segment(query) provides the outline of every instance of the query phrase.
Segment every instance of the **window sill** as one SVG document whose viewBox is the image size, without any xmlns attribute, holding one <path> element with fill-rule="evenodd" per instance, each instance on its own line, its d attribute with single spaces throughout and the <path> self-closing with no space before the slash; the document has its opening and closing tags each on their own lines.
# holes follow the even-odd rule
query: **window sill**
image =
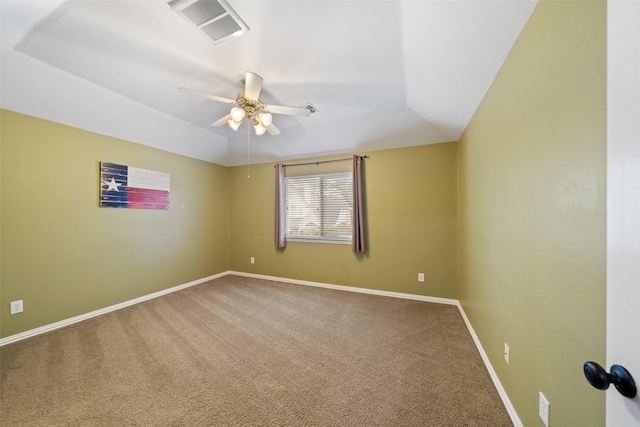
<svg viewBox="0 0 640 427">
<path fill-rule="evenodd" d="M 344 240 L 321 238 L 316 239 L 312 238 L 308 238 L 286 237 L 287 242 L 299 243 L 311 243 L 328 244 L 351 245 L 353 240 Z"/>
</svg>

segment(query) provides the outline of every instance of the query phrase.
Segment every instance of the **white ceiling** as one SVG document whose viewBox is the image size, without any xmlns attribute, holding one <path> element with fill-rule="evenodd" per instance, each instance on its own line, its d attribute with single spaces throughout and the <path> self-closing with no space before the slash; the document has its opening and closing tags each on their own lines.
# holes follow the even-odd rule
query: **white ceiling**
<svg viewBox="0 0 640 427">
<path fill-rule="evenodd" d="M 251 30 L 243 36 L 214 46 L 169 7 L 166 0 L 0 1 L 2 70 L 0 105 L 4 108 L 228 166 L 417 145 L 458 140 L 534 8 L 537 1 L 509 0 L 431 1 L 227 0 Z M 274 115 L 274 123 L 283 132 L 279 135 L 251 136 L 249 158 L 246 124 L 236 133 L 227 127 L 213 128 L 209 124 L 228 113 L 229 105 L 179 92 L 181 86 L 233 99 L 242 91 L 245 71 L 254 71 L 264 78 L 261 100 L 268 104 L 301 106 L 310 101 L 319 111 L 308 118 Z"/>
</svg>

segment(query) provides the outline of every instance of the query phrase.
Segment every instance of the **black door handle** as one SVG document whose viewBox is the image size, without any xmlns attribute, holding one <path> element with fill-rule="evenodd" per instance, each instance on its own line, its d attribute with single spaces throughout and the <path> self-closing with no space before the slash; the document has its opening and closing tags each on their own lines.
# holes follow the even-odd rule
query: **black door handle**
<svg viewBox="0 0 640 427">
<path fill-rule="evenodd" d="M 608 389 L 610 383 L 613 383 L 618 391 L 624 396 L 630 398 L 634 398 L 637 393 L 636 385 L 632 376 L 625 368 L 619 365 L 612 365 L 610 369 L 610 373 L 607 373 L 604 368 L 595 362 L 588 361 L 584 365 L 584 373 L 587 380 L 593 387 L 602 390 Z"/>
</svg>

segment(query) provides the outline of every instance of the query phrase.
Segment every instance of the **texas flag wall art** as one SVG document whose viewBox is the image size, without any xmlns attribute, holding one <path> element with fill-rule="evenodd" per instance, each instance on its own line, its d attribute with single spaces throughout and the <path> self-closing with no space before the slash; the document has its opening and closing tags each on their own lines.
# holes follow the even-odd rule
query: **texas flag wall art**
<svg viewBox="0 0 640 427">
<path fill-rule="evenodd" d="M 170 203 L 170 174 L 166 173 L 111 163 L 101 162 L 101 180 L 100 207 L 155 209 L 169 209 Z"/>
</svg>

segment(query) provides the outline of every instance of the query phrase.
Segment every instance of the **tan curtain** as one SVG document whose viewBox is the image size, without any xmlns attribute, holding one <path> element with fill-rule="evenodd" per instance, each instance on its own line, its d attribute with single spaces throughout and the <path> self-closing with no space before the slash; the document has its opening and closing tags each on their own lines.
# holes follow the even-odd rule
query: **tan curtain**
<svg viewBox="0 0 640 427">
<path fill-rule="evenodd" d="M 364 253 L 366 250 L 364 219 L 364 213 L 363 198 L 364 188 L 362 178 L 362 157 L 354 154 L 353 159 L 353 166 L 352 170 L 353 176 L 353 222 L 352 245 L 352 251 L 355 253 Z"/>
<path fill-rule="evenodd" d="M 285 182 L 286 170 L 285 165 L 277 164 L 275 166 L 275 248 L 286 248 L 285 222 Z"/>
</svg>

